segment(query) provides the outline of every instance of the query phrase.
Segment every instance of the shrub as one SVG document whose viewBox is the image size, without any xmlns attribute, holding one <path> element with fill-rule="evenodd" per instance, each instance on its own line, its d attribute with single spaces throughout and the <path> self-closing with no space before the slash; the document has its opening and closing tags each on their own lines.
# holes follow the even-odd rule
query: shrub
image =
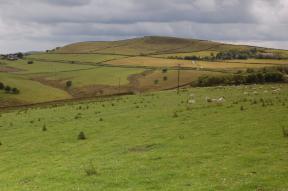
<svg viewBox="0 0 288 191">
<path fill-rule="evenodd" d="M 168 69 L 167 68 L 163 68 L 162 71 L 162 73 L 167 73 Z"/>
<path fill-rule="evenodd" d="M 159 82 L 159 80 L 154 80 L 154 84 L 158 84 Z"/>
<path fill-rule="evenodd" d="M 7 86 L 4 88 L 7 93 L 9 93 L 11 91 L 11 87 L 9 86 Z"/>
<path fill-rule="evenodd" d="M 47 130 L 46 125 L 43 125 L 42 130 L 44 132 L 48 131 Z"/>
<path fill-rule="evenodd" d="M 167 75 L 166 77 L 165 75 L 163 78 L 164 81 L 167 81 L 168 79 Z"/>
<path fill-rule="evenodd" d="M 33 64 L 35 62 L 32 61 L 28 61 L 27 64 Z"/>
<path fill-rule="evenodd" d="M 86 137 L 83 131 L 81 132 L 80 132 L 78 136 L 78 140 L 85 140 L 86 138 Z"/>
<path fill-rule="evenodd" d="M 20 93 L 19 89 L 15 88 L 12 88 L 12 93 L 15 94 L 19 94 Z"/>
<path fill-rule="evenodd" d="M 288 137 L 288 130 L 283 127 L 282 128 L 283 136 L 286 137 Z"/>
<path fill-rule="evenodd" d="M 4 83 L 0 82 L 0 90 L 3 90 L 5 87 Z"/>
<path fill-rule="evenodd" d="M 72 81 L 67 81 L 66 83 L 66 87 L 69 88 L 72 86 Z"/>
</svg>

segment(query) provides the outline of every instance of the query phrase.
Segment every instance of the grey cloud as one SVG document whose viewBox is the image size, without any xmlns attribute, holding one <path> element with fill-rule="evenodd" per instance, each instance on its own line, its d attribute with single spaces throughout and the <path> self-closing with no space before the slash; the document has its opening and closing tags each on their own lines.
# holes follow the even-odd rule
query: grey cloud
<svg viewBox="0 0 288 191">
<path fill-rule="evenodd" d="M 50 48 L 54 45 L 64 44 L 77 41 L 96 40 L 114 40 L 147 35 L 163 35 L 224 41 L 264 43 L 274 46 L 277 44 L 282 47 L 288 44 L 288 38 L 286 34 L 288 30 L 288 0 L 144 0 L 34 0 L 0 0 L 0 51 L 5 52 L 13 50 L 20 50 L 20 46 L 27 49 Z"/>
</svg>

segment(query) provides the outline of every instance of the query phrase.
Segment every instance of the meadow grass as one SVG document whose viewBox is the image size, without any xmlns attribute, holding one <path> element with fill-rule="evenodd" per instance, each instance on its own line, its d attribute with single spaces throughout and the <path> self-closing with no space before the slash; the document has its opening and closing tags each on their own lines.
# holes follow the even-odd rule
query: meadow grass
<svg viewBox="0 0 288 191">
<path fill-rule="evenodd" d="M 49 61 L 59 61 L 78 62 L 84 63 L 87 62 L 96 63 L 103 62 L 108 60 L 125 58 L 125 56 L 118 55 L 114 55 L 96 54 L 55 54 L 51 53 L 47 54 L 47 53 L 45 54 L 33 54 L 27 57 L 26 59 L 41 59 Z"/>
<path fill-rule="evenodd" d="M 283 136 L 281 127 L 287 127 L 287 106 L 288 85 L 264 85 L 262 86 L 253 86 L 198 88 L 182 90 L 178 96 L 175 91 L 170 91 L 132 96 L 116 97 L 112 99 L 68 104 L 56 107 L 36 108 L 2 112 L 0 119 L 0 140 L 2 144 L 0 148 L 0 190 L 7 191 L 23 190 L 60 191 L 77 190 L 84 191 L 161 190 L 174 191 L 185 190 L 189 191 L 224 190 L 246 191 L 265 190 L 287 190 L 288 186 L 287 178 L 288 174 L 287 154 L 288 139 Z M 205 102 L 206 95 L 214 99 L 225 95 L 226 102 L 221 105 Z M 196 102 L 192 105 L 187 105 L 187 100 L 193 92 Z M 80 132 L 85 132 L 86 140 L 77 140 Z M 271 94 L 272 87 L 281 89 L 280 94 Z M 250 92 L 245 97 L 243 92 Z M 42 131 L 44 125 L 47 131 Z M 257 90 L 258 95 L 254 94 Z"/>
<path fill-rule="evenodd" d="M 13 100 L 22 103 L 35 103 L 51 101 L 64 99 L 71 98 L 71 96 L 66 92 L 62 90 L 41 84 L 41 83 L 34 81 L 20 75 L 10 74 L 1 74 L 0 77 L 0 81 L 3 82 L 11 87 L 15 87 L 19 89 L 20 93 L 16 95 L 12 94 L 3 93 L 3 90 L 0 95 L 1 101 L 6 101 Z"/>
<path fill-rule="evenodd" d="M 5 61 L 5 62 L 7 66 L 19 69 L 21 70 L 15 73 L 22 74 L 41 73 L 50 73 L 68 71 L 81 70 L 86 69 L 93 68 L 93 66 L 85 65 L 68 64 L 64 63 L 54 62 L 48 62 L 34 61 L 34 63 L 32 64 L 27 64 L 27 60 L 20 60 L 16 61 Z"/>
<path fill-rule="evenodd" d="M 112 67 L 95 67 L 94 69 L 77 71 L 73 71 L 69 72 L 52 74 L 41 76 L 48 80 L 58 80 L 65 79 L 65 81 L 70 80 L 73 82 L 73 87 L 79 87 L 91 85 L 119 85 L 119 79 L 122 85 L 127 84 L 129 83 L 128 78 L 131 75 L 140 73 L 144 71 L 144 69 L 136 69 Z"/>
<path fill-rule="evenodd" d="M 265 67 L 274 66 L 273 65 L 262 63 L 264 64 L 258 64 L 243 63 L 220 61 L 215 62 L 203 61 L 196 61 L 195 64 L 191 62 L 193 61 L 188 60 L 166 59 L 162 58 L 148 57 L 132 57 L 130 58 L 126 58 L 119 60 L 108 61 L 107 64 L 109 64 L 119 66 L 135 66 L 156 67 L 177 67 L 179 63 L 180 64 L 182 68 L 183 67 L 211 69 L 236 69 L 257 68 L 261 68 Z"/>
</svg>

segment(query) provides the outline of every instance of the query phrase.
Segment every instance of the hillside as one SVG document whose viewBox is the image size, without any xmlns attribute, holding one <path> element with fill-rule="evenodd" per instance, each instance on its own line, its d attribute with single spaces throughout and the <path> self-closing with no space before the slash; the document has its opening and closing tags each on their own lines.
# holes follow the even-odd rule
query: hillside
<svg viewBox="0 0 288 191">
<path fill-rule="evenodd" d="M 109 42 L 83 42 L 71 44 L 45 53 L 35 52 L 15 61 L 15 55 L 2 56 L 0 59 L 0 82 L 6 86 L 0 89 L 0 107 L 24 105 L 45 102 L 92 97 L 116 95 L 119 94 L 131 94 L 154 91 L 172 89 L 178 87 L 178 70 L 180 71 L 179 82 L 179 86 L 193 86 L 198 83 L 200 79 L 207 76 L 212 77 L 224 78 L 238 74 L 247 75 L 246 71 L 264 71 L 277 69 L 287 76 L 288 56 L 288 51 L 262 48 L 241 45 L 233 45 L 214 42 L 210 41 L 169 37 L 161 37 L 152 36 L 148 37 Z M 262 58 L 254 57 L 258 54 L 270 55 L 272 54 L 277 56 L 277 58 Z M 239 56 L 239 59 L 231 59 L 230 56 Z M 240 59 L 243 54 L 250 57 Z M 215 56 L 222 55 L 220 59 Z M 18 94 L 13 93 L 13 88 Z M 68 81 L 71 85 L 67 86 Z M 7 90 L 4 89 L 8 86 Z"/>
<path fill-rule="evenodd" d="M 0 190 L 7 191 L 23 190 L 60 191 L 76 190 L 85 191 L 93 191 L 98 190 L 109 191 L 146 190 L 157 191 L 161 190 L 180 191 L 235 190 L 233 191 L 287 190 L 288 186 L 287 177 L 288 173 L 287 156 L 288 139 L 282 135 L 282 126 L 288 130 L 287 123 L 287 101 L 288 85 L 283 85 L 248 86 L 219 88 L 198 88 L 183 90 L 178 96 L 175 91 L 171 91 L 140 95 L 127 96 L 110 99 L 36 108 L 0 113 Z M 206 95 L 215 98 L 225 95 L 226 102 L 220 105 L 205 102 Z M 187 100 L 191 94 L 195 95 L 196 104 L 188 104 Z M 271 88 L 282 88 L 278 95 L 274 95 Z M 86 140 L 78 140 L 78 136 L 83 130 Z M 260 95 L 254 95 L 253 91 L 258 91 Z M 242 94 L 249 91 L 249 95 Z"/>
<path fill-rule="evenodd" d="M 61 48 L 55 51 L 57 53 L 89 53 L 110 54 L 133 55 L 149 55 L 164 54 L 175 53 L 192 52 L 212 50 L 213 51 L 218 51 L 232 49 L 247 49 L 251 47 L 247 46 L 241 46 L 224 44 L 210 41 L 202 40 L 187 39 L 171 37 L 167 37 L 147 36 L 148 37 L 138 38 L 126 40 L 106 42 L 82 42 L 68 45 Z"/>
</svg>

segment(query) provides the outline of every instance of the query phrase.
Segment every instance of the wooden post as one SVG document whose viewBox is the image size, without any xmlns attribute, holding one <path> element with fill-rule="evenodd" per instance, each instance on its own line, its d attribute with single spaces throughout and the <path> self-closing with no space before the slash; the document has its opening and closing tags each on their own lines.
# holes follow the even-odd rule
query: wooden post
<svg viewBox="0 0 288 191">
<path fill-rule="evenodd" d="M 177 94 L 179 94 L 180 90 L 180 64 L 178 64 L 178 76 L 177 89 Z"/>
</svg>

